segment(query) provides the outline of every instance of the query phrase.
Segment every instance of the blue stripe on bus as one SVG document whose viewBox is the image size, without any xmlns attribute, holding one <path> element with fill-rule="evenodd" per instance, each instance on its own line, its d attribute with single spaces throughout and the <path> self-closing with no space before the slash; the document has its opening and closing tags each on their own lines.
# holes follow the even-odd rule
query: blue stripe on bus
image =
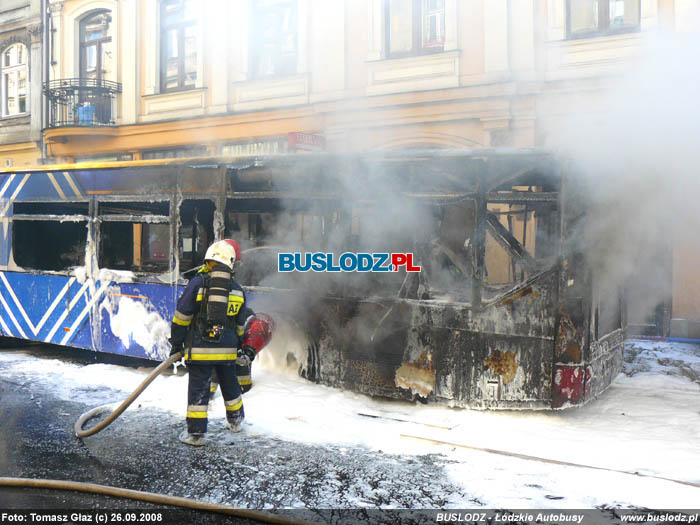
<svg viewBox="0 0 700 525">
<path fill-rule="evenodd" d="M 136 357 L 154 359 L 153 349 L 145 349 L 132 339 L 126 345 L 114 334 L 111 324 L 111 317 L 102 306 L 103 301 L 111 299 L 110 294 L 145 303 L 148 312 L 155 312 L 169 324 L 174 312 L 177 299 L 184 288 L 183 286 L 158 283 L 123 283 L 92 281 L 82 284 L 73 276 L 36 273 L 0 272 L 0 334 L 14 337 Z M 256 293 L 246 293 L 247 302 L 254 310 L 256 301 Z"/>
</svg>

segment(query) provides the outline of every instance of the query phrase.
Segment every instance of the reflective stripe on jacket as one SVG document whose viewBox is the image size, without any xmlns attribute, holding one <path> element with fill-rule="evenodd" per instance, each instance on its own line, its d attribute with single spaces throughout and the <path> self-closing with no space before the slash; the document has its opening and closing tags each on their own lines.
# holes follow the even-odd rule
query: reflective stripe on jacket
<svg viewBox="0 0 700 525">
<path fill-rule="evenodd" d="M 215 342 L 205 339 L 199 332 L 197 320 L 206 293 L 206 271 L 201 271 L 191 279 L 177 302 L 176 310 L 171 323 L 171 339 L 173 344 L 184 343 L 186 347 L 186 361 L 212 364 L 236 361 L 237 352 L 244 332 L 246 311 L 245 302 L 245 292 L 237 282 L 232 280 L 228 298 L 227 315 L 227 322 L 219 340 Z"/>
</svg>

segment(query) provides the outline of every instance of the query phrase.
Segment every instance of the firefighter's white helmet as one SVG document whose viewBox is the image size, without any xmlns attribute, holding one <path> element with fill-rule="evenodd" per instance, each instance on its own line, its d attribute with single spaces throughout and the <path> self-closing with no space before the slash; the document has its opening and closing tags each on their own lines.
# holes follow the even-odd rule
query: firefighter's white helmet
<svg viewBox="0 0 700 525">
<path fill-rule="evenodd" d="M 210 245 L 206 252 L 204 257 L 205 261 L 215 261 L 225 265 L 232 271 L 237 257 L 236 250 L 233 245 L 225 240 L 221 240 Z"/>
</svg>

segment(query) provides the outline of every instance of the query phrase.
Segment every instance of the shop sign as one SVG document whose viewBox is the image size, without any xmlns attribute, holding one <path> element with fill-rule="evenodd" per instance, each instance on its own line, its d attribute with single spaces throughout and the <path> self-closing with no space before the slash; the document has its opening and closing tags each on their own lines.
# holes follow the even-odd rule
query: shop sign
<svg viewBox="0 0 700 525">
<path fill-rule="evenodd" d="M 290 132 L 288 135 L 288 143 L 289 151 L 301 150 L 318 151 L 324 151 L 326 146 L 325 137 L 316 134 L 297 132 Z"/>
<path fill-rule="evenodd" d="M 259 141 L 251 142 L 231 143 L 222 145 L 221 150 L 221 155 L 234 157 L 255 156 L 262 156 L 282 154 L 287 153 L 287 141 L 279 140 Z"/>
</svg>

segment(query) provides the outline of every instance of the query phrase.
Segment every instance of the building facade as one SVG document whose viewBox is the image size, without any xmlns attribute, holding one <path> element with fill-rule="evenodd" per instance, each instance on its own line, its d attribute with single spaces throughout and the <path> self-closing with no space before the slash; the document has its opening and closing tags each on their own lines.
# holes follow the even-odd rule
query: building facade
<svg viewBox="0 0 700 525">
<path fill-rule="evenodd" d="M 4 0 L 0 5 L 0 167 L 9 167 L 35 165 L 41 162 L 41 119 L 42 45 L 40 0 Z"/>
<path fill-rule="evenodd" d="M 545 147 L 555 145 L 557 132 L 582 104 L 595 113 L 616 79 L 643 52 L 645 36 L 663 30 L 688 32 L 694 0 L 342 0 L 47 0 L 48 78 L 43 78 L 46 98 L 45 125 L 41 136 L 41 37 L 39 0 L 5 0 L 0 15 L 0 48 L 25 51 L 27 63 L 11 58 L 6 70 L 19 79 L 26 67 L 30 92 L 2 96 L 18 99 L 0 122 L 0 156 L 17 165 L 40 159 L 43 139 L 45 162 L 149 159 L 209 155 L 256 155 L 314 150 L 361 151 L 419 148 Z M 666 316 L 700 320 L 700 284 L 691 277 L 695 248 L 684 243 L 674 246 L 675 258 L 665 262 L 674 304 L 666 302 Z M 682 323 L 676 326 L 676 335 L 700 336 L 700 331 Z"/>
<path fill-rule="evenodd" d="M 675 24 L 692 0 L 527 0 L 515 2 L 504 0 L 205 0 L 49 0 L 51 32 L 50 58 L 49 121 L 45 135 L 48 158 L 63 160 L 91 158 L 153 158 L 178 155 L 282 152 L 290 148 L 289 133 L 320 135 L 330 150 L 359 150 L 413 147 L 475 147 L 547 145 L 546 128 L 570 109 L 572 100 L 605 89 L 607 76 L 617 72 L 640 51 L 644 33 Z"/>
</svg>

